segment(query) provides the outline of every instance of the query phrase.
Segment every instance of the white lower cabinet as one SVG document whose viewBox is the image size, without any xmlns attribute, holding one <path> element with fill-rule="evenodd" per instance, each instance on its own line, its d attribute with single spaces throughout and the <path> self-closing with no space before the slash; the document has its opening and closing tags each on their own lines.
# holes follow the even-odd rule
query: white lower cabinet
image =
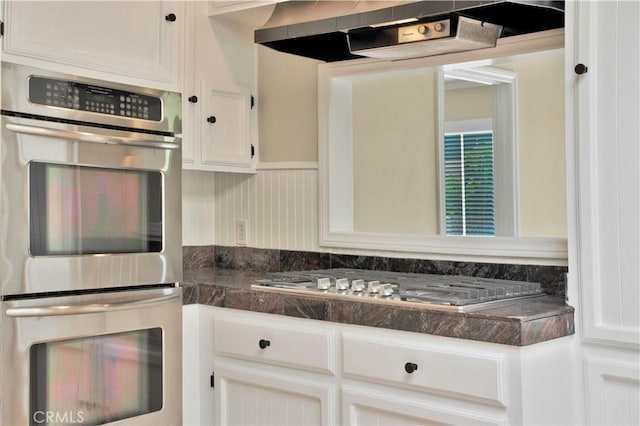
<svg viewBox="0 0 640 426">
<path fill-rule="evenodd" d="M 409 343 L 406 336 L 402 332 L 379 333 L 371 332 L 366 335 L 362 333 L 344 332 L 343 337 L 343 377 L 408 388 L 506 408 L 511 393 L 510 388 L 517 387 L 517 383 L 512 379 L 518 370 L 507 373 L 516 355 L 517 350 L 503 349 L 499 351 L 487 351 L 482 343 L 467 344 L 467 342 L 450 339 L 424 337 Z"/>
<path fill-rule="evenodd" d="M 216 424 L 225 425 L 271 425 L 275 426 L 326 425 L 335 424 L 333 409 L 335 405 L 332 401 L 335 387 L 330 380 L 310 374 L 303 374 L 282 369 L 271 369 L 257 363 L 251 363 L 217 360 L 214 365 L 215 377 L 215 414 Z"/>
<path fill-rule="evenodd" d="M 335 332 L 329 327 L 323 326 L 316 321 L 286 318 L 277 316 L 224 309 L 218 309 L 213 320 L 214 351 L 214 371 L 215 423 L 221 425 L 332 425 L 337 423 L 337 393 L 338 386 L 335 376 Z"/>
<path fill-rule="evenodd" d="M 343 424 L 356 425 L 405 425 L 428 424 L 493 425 L 513 423 L 520 423 L 518 355 L 519 348 L 387 330 L 364 330 L 360 327 L 347 327 L 342 333 L 342 378 Z"/>
<path fill-rule="evenodd" d="M 342 386 L 342 425 L 389 425 L 402 426 L 451 424 L 462 425 L 494 425 L 509 424 L 505 416 L 487 414 L 480 411 L 476 412 L 440 402 L 434 402 L 423 394 L 415 392 L 404 392 L 396 390 L 381 389 L 361 384 Z"/>
<path fill-rule="evenodd" d="M 509 424 L 571 424 L 573 412 L 567 352 L 572 338 L 558 339 L 524 348 L 398 331 L 257 313 L 224 308 L 205 307 L 212 315 L 203 316 L 202 329 L 213 330 L 212 348 L 203 349 L 212 360 L 214 383 L 212 403 L 214 425 L 294 425 L 312 424 L 335 425 L 405 425 L 428 424 L 492 425 Z"/>
</svg>

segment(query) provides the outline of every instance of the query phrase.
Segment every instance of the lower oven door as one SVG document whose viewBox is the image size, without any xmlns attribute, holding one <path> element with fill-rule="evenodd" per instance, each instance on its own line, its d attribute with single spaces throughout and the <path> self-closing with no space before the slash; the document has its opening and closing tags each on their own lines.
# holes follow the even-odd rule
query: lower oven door
<svg viewBox="0 0 640 426">
<path fill-rule="evenodd" d="M 76 296 L 8 301 L 2 302 L 0 378 L 0 425 L 58 425 L 62 424 L 181 425 L 181 293 L 179 288 L 150 289 Z"/>
</svg>

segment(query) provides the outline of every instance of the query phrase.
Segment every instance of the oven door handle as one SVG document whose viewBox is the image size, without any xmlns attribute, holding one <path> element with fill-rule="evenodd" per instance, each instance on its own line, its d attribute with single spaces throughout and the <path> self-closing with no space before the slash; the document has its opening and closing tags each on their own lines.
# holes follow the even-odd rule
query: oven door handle
<svg viewBox="0 0 640 426">
<path fill-rule="evenodd" d="M 39 317 L 103 313 L 144 308 L 172 301 L 181 297 L 181 293 L 177 292 L 173 294 L 126 302 L 102 303 L 97 303 L 73 305 L 59 305 L 28 307 L 22 307 L 10 308 L 6 310 L 6 315 L 10 317 Z"/>
<path fill-rule="evenodd" d="M 29 125 L 11 123 L 7 123 L 5 128 L 16 133 L 26 134 L 65 139 L 70 139 L 85 142 L 122 145 L 164 149 L 178 149 L 181 144 L 173 142 L 139 139 L 108 135 L 103 135 L 95 133 L 56 129 Z"/>
</svg>

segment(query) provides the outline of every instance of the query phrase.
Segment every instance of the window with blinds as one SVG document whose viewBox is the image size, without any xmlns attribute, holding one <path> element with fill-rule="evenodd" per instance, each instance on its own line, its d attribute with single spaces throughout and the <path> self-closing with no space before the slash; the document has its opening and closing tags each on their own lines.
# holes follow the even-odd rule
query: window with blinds
<svg viewBox="0 0 640 426">
<path fill-rule="evenodd" d="M 495 236 L 494 160 L 493 137 L 492 132 L 466 132 L 464 133 L 449 133 L 445 134 L 444 146 L 446 231 L 447 235 Z"/>
</svg>

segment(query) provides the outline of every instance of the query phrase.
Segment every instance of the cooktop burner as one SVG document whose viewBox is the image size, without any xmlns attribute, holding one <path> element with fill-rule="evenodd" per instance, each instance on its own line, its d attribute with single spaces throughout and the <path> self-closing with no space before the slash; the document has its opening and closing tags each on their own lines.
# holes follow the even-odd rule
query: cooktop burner
<svg viewBox="0 0 640 426">
<path fill-rule="evenodd" d="M 356 298 L 363 301 L 390 303 L 407 303 L 430 304 L 439 309 L 462 311 L 467 311 L 524 298 L 544 295 L 539 283 L 460 276 L 403 273 L 340 268 L 335 269 L 271 273 L 267 274 L 267 278 L 260 280 L 252 287 L 259 290 L 310 293 L 334 297 Z"/>
</svg>

